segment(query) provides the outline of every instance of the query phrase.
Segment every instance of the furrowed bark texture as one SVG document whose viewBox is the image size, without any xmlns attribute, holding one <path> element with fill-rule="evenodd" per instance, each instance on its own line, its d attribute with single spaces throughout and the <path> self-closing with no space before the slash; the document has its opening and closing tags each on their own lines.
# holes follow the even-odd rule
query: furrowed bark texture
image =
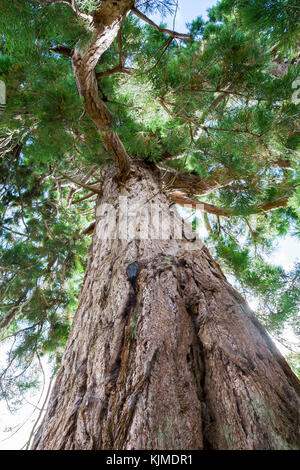
<svg viewBox="0 0 300 470">
<path fill-rule="evenodd" d="M 89 250 L 89 261 L 78 307 L 46 415 L 35 437 L 33 449 L 299 449 L 299 382 L 242 298 L 230 285 L 205 247 L 198 248 L 193 233 L 184 229 L 184 239 L 159 240 L 116 239 L 102 238 L 112 218 L 112 205 L 118 214 L 121 195 L 128 197 L 130 209 L 136 203 L 143 206 L 147 214 L 150 201 L 159 205 L 165 218 L 170 212 L 170 204 L 148 168 L 133 168 L 125 185 L 109 174 L 103 187 L 103 197 L 98 200 L 96 224 L 92 245 Z M 173 216 L 176 229 L 182 230 L 181 220 L 175 212 Z M 123 221 L 118 218 L 116 231 Z"/>
</svg>

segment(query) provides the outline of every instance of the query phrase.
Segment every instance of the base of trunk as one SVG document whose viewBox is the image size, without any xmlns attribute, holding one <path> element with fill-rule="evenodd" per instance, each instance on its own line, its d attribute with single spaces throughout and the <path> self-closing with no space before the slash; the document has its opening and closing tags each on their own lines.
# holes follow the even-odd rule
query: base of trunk
<svg viewBox="0 0 300 470">
<path fill-rule="evenodd" d="M 184 239 L 137 239 L 102 237 L 111 222 L 111 211 L 102 210 L 105 204 L 119 214 L 120 208 L 120 196 L 126 196 L 131 209 L 136 203 L 143 207 L 150 220 L 151 204 L 158 204 L 165 216 L 170 214 L 169 203 L 150 171 L 144 167 L 133 171 L 126 185 L 121 185 L 109 174 L 104 185 L 103 197 L 98 201 L 96 227 L 92 245 L 89 251 L 89 261 L 76 315 L 45 418 L 35 437 L 33 448 L 38 449 L 248 449 L 295 449 L 300 447 L 299 424 L 299 382 L 254 316 L 241 296 L 232 288 L 205 247 L 199 248 L 191 231 L 184 229 Z M 181 231 L 182 223 L 178 215 L 172 214 L 177 234 Z M 119 229 L 122 221 L 118 215 L 115 230 Z"/>
</svg>

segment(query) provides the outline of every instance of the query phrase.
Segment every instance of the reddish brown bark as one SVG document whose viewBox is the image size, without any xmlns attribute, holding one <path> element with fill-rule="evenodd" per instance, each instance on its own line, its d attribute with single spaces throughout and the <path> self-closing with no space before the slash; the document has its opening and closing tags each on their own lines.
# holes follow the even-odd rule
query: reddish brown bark
<svg viewBox="0 0 300 470">
<path fill-rule="evenodd" d="M 45 418 L 35 437 L 33 448 L 38 449 L 292 449 L 299 448 L 299 382 L 242 298 L 231 286 L 205 247 L 199 249 L 193 233 L 185 229 L 183 239 L 102 239 L 113 216 L 109 210 L 100 217 L 101 204 L 108 203 L 119 211 L 119 196 L 128 196 L 131 208 L 136 202 L 148 211 L 149 201 L 159 204 L 164 215 L 168 216 L 170 204 L 148 168 L 133 168 L 126 184 L 120 184 L 112 173 L 108 174 L 99 201 L 93 242 L 89 250 L 89 260 L 78 308 Z M 179 216 L 174 213 L 175 227 L 182 229 Z M 137 262 L 139 272 L 134 276 L 135 266 Z M 117 220 L 116 231 L 123 221 Z"/>
</svg>

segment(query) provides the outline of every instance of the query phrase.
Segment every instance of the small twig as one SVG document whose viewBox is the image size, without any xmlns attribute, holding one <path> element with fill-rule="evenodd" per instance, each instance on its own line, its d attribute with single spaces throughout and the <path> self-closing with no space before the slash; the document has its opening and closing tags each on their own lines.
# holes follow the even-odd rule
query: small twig
<svg viewBox="0 0 300 470">
<path fill-rule="evenodd" d="M 95 227 L 95 221 L 93 222 L 85 229 L 80 232 L 80 236 L 81 235 L 91 234 L 93 231 Z"/>
<path fill-rule="evenodd" d="M 71 48 L 65 46 L 59 45 L 51 48 L 50 47 L 50 51 L 63 55 L 68 56 L 66 57 L 70 57 L 72 56 L 72 52 Z"/>
<path fill-rule="evenodd" d="M 43 411 L 48 400 L 52 385 L 54 377 L 54 375 L 53 375 L 50 380 L 46 395 L 45 399 L 42 405 L 41 409 L 35 422 L 33 426 L 28 440 L 23 447 L 24 449 L 24 446 L 26 450 L 28 450 L 37 425 L 38 424 L 41 417 Z"/>
</svg>

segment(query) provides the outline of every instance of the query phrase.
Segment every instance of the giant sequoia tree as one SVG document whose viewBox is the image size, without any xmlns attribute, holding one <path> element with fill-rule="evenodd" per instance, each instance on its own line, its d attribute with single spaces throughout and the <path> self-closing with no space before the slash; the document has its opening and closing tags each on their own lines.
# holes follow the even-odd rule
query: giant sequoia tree
<svg viewBox="0 0 300 470">
<path fill-rule="evenodd" d="M 210 10 L 208 22 L 197 17 L 185 35 L 150 21 L 151 13 L 175 11 L 177 2 L 171 0 L 0 0 L 0 77 L 7 85 L 7 106 L 1 115 L 0 130 L 1 251 L 0 312 L 1 337 L 10 344 L 7 363 L 1 371 L 1 397 L 8 401 L 36 383 L 41 356 L 48 355 L 57 374 L 45 417 L 34 438 L 34 449 L 294 449 L 299 447 L 299 382 L 261 325 L 279 335 L 286 324 L 299 330 L 297 311 L 299 268 L 289 272 L 268 263 L 265 256 L 278 236 L 298 233 L 299 193 L 297 175 L 300 133 L 295 85 L 300 74 L 297 45 L 299 7 L 296 0 L 225 0 Z M 192 209 L 200 203 L 210 251 L 199 243 L 193 229 L 197 221 Z M 233 276 L 240 292 L 256 297 L 258 305 L 255 316 L 242 297 L 228 282 L 222 271 Z M 182 213 L 193 222 L 189 227 L 174 208 L 188 204 L 191 210 Z M 171 222 L 167 236 L 158 229 Z"/>
</svg>

